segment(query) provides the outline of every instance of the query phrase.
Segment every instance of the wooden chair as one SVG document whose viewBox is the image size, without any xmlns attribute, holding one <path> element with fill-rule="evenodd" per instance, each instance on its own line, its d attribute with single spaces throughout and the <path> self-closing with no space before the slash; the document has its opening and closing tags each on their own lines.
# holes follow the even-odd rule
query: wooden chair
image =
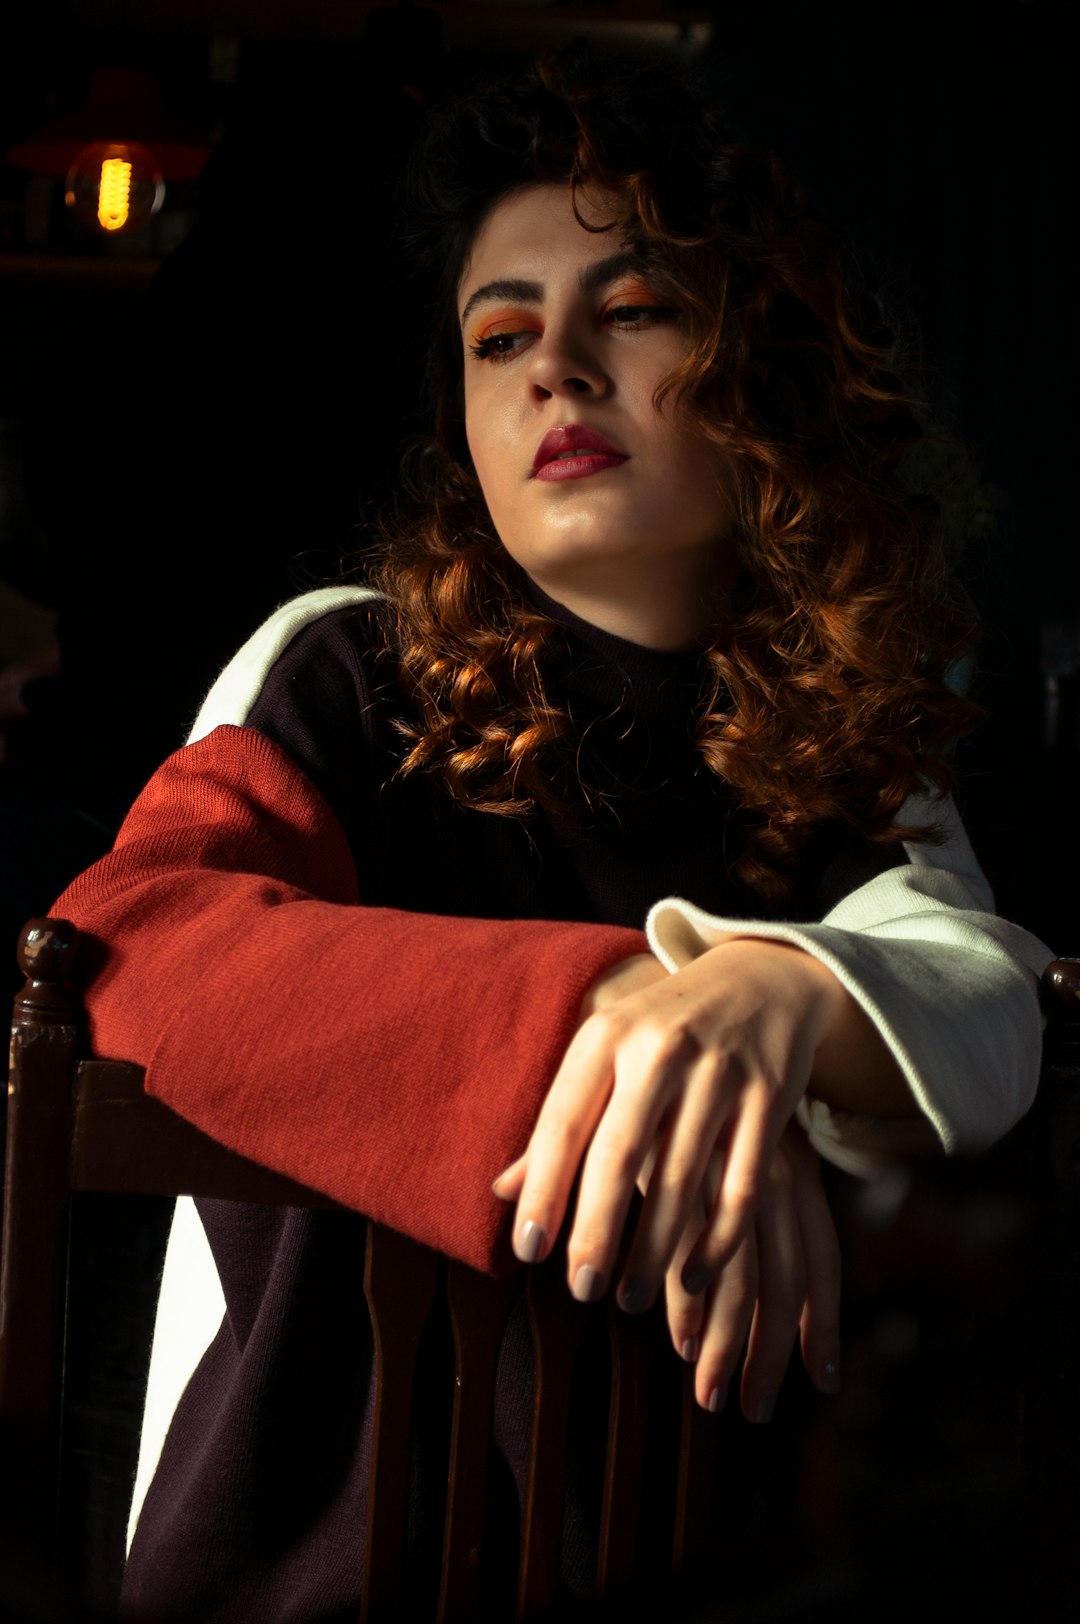
<svg viewBox="0 0 1080 1624">
<path fill-rule="evenodd" d="M 69 1233 L 73 1198 L 84 1192 L 200 1196 L 307 1207 L 332 1207 L 326 1198 L 229 1152 L 143 1092 L 141 1069 L 126 1063 L 80 1057 L 79 1009 L 71 985 L 78 944 L 72 925 L 53 919 L 30 922 L 20 937 L 19 960 L 28 981 L 15 1003 L 12 1037 L 0 1310 L 0 1418 L 18 1474 L 10 1511 L 27 1593 L 70 1579 L 56 1595 L 57 1618 L 78 1592 L 79 1553 L 63 1535 L 59 1510 L 64 1480 L 64 1353 L 67 1330 Z M 532 1435 L 520 1541 L 517 1618 L 540 1616 L 551 1607 L 558 1579 L 566 1432 L 575 1357 L 586 1314 L 605 1314 L 610 1347 L 610 1398 L 596 1577 L 597 1596 L 615 1597 L 633 1581 L 651 1527 L 665 1531 L 661 1566 L 674 1573 L 687 1564 L 700 1543 L 710 1469 L 711 1421 L 693 1403 L 689 1374 L 667 1350 L 653 1369 L 660 1334 L 655 1319 L 635 1320 L 610 1309 L 583 1310 L 569 1298 L 557 1259 L 530 1273 L 527 1289 L 535 1360 Z M 403 1580 L 410 1418 L 417 1353 L 429 1314 L 444 1302 L 454 1342 L 448 1490 L 436 1618 L 447 1622 L 475 1617 L 480 1590 L 485 1493 L 497 1355 L 513 1284 L 484 1277 L 372 1222 L 367 1225 L 362 1275 L 376 1346 L 377 1389 L 368 1525 L 363 1535 L 366 1584 L 360 1618 L 395 1617 Z M 647 1405 L 657 1387 L 674 1394 L 679 1437 L 668 1480 L 645 1479 Z M 123 1526 L 130 1485 L 120 1484 L 110 1513 L 114 1530 Z M 107 1617 L 115 1574 L 97 1582 L 96 1604 Z M 653 1505 L 672 1507 L 671 1517 L 655 1516 Z"/>
</svg>

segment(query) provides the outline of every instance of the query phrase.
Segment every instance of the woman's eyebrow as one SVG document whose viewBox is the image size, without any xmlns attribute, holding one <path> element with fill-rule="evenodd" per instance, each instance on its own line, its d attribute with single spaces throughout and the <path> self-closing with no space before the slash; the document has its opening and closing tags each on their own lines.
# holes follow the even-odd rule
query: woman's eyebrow
<svg viewBox="0 0 1080 1624">
<path fill-rule="evenodd" d="M 645 267 L 640 256 L 631 250 L 623 250 L 596 262 L 582 272 L 579 281 L 583 291 L 592 292 L 611 283 L 629 272 L 641 274 Z"/>
<path fill-rule="evenodd" d="M 470 314 L 479 304 L 499 300 L 511 300 L 529 304 L 536 304 L 542 302 L 543 288 L 540 283 L 519 279 L 497 279 L 482 285 L 471 294 L 462 311 L 460 324 L 464 327 Z M 642 272 L 643 266 L 640 257 L 630 250 L 623 250 L 589 266 L 580 274 L 579 284 L 583 292 L 592 292 L 614 281 L 628 272 Z"/>
<path fill-rule="evenodd" d="M 543 292 L 541 284 L 518 279 L 499 279 L 484 284 L 473 292 L 464 306 L 461 316 L 461 325 L 464 326 L 471 312 L 478 304 L 495 300 L 513 300 L 531 304 L 541 303 Z"/>
</svg>

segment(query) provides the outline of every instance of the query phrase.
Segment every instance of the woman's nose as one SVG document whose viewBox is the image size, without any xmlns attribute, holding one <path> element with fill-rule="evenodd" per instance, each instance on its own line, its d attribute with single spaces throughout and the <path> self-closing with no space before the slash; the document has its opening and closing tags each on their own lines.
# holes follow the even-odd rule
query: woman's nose
<svg viewBox="0 0 1080 1624">
<path fill-rule="evenodd" d="M 568 334 L 553 334 L 550 328 L 533 350 L 529 366 L 529 383 L 537 399 L 546 399 L 556 395 L 601 397 L 609 391 L 610 380 L 594 347 L 583 336 L 575 338 Z"/>
</svg>

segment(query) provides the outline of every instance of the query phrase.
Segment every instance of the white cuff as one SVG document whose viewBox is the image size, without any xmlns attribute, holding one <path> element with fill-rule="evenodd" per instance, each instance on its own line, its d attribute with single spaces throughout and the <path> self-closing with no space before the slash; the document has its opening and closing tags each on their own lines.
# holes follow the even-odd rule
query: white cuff
<svg viewBox="0 0 1080 1624">
<path fill-rule="evenodd" d="M 819 925 L 718 918 L 679 898 L 666 898 L 651 909 L 646 926 L 650 947 L 672 972 L 731 934 L 791 942 L 827 965 L 873 1022 L 900 1067 L 922 1115 L 922 1122 L 833 1111 L 821 1101 L 804 1101 L 798 1116 L 821 1155 L 847 1170 L 865 1175 L 932 1142 L 926 1124 L 946 1152 L 981 1150 L 1006 1133 L 1031 1105 L 1038 1076 L 1042 1026 L 1037 997 L 1037 976 L 1054 955 L 1030 933 L 989 913 L 990 894 L 950 803 L 935 804 L 931 815 L 946 832 L 939 846 L 908 846 L 909 864 L 887 870 L 844 898 Z M 927 821 L 926 804 L 905 808 L 900 816 Z"/>
</svg>

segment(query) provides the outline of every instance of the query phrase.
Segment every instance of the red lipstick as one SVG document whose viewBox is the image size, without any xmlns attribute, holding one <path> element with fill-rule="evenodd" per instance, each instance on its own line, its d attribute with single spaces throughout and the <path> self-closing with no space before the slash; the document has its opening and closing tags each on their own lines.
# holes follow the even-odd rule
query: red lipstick
<svg viewBox="0 0 1080 1624">
<path fill-rule="evenodd" d="M 599 432 L 583 425 L 562 425 L 547 432 L 539 444 L 533 465 L 533 477 L 547 482 L 585 477 L 620 465 L 630 459 L 619 451 Z"/>
</svg>

